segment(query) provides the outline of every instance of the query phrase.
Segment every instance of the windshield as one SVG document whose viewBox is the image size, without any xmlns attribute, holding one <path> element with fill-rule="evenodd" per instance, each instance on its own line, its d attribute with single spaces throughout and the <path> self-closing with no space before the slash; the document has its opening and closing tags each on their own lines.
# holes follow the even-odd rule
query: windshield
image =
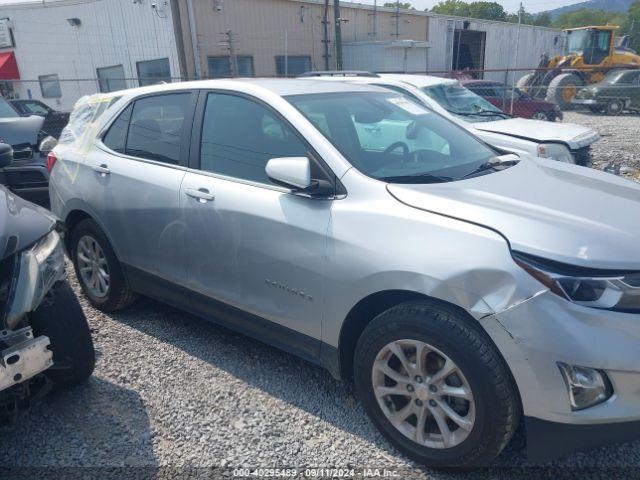
<svg viewBox="0 0 640 480">
<path fill-rule="evenodd" d="M 5 100 L 0 98 L 0 118 L 13 118 L 18 117 L 20 116 L 18 112 Z"/>
<path fill-rule="evenodd" d="M 301 95 L 284 97 L 293 105 L 359 170 L 367 175 L 384 181 L 403 183 L 434 183 L 461 179 L 497 155 L 494 151 L 466 131 L 440 115 L 405 97 L 393 93 L 373 92 L 350 92 Z"/>
<path fill-rule="evenodd" d="M 508 117 L 506 114 L 486 100 L 468 89 L 457 83 L 453 84 L 442 84 L 423 88 L 424 93 L 433 99 L 449 112 L 466 121 L 474 123 L 476 122 L 500 120 Z"/>
<path fill-rule="evenodd" d="M 22 102 L 21 104 L 24 110 L 30 113 L 40 115 L 46 115 L 49 113 L 46 107 L 38 103 L 34 102 Z"/>
<path fill-rule="evenodd" d="M 603 83 L 607 83 L 612 84 L 618 83 L 621 78 L 626 72 L 622 71 L 615 71 L 615 70 L 607 73 L 603 80 L 602 79 Z"/>
<path fill-rule="evenodd" d="M 591 35 L 591 30 L 575 30 L 567 32 L 567 41 L 565 50 L 565 54 L 575 53 L 581 55 L 582 55 L 589 42 Z"/>
</svg>

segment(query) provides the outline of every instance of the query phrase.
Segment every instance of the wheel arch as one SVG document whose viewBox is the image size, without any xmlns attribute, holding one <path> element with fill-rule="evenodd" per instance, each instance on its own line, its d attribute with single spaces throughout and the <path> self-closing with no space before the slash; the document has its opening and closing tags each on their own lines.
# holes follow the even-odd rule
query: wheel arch
<svg viewBox="0 0 640 480">
<path fill-rule="evenodd" d="M 368 295 L 356 303 L 348 313 L 342 325 L 340 332 L 338 350 L 339 369 L 341 378 L 346 379 L 353 378 L 353 355 L 357 341 L 368 324 L 379 315 L 385 311 L 397 305 L 408 302 L 417 301 L 443 306 L 453 309 L 471 322 L 478 322 L 467 311 L 455 304 L 415 291 L 397 289 L 399 290 L 383 290 Z"/>
<path fill-rule="evenodd" d="M 74 230 L 81 221 L 86 219 L 90 219 L 97 223 L 106 236 L 119 261 L 120 256 L 108 231 L 104 226 L 91 211 L 90 209 L 81 204 L 75 204 L 70 206 L 63 218 L 66 228 L 64 239 L 64 245 L 69 255 L 71 254 L 71 241 Z"/>
<path fill-rule="evenodd" d="M 514 374 L 508 362 L 489 334 L 481 324 L 481 322 L 460 306 L 448 301 L 414 291 L 406 290 L 386 290 L 373 293 L 362 299 L 349 311 L 340 332 L 338 351 L 338 371 L 341 379 L 348 380 L 353 378 L 353 357 L 357 341 L 368 324 L 379 315 L 385 311 L 397 305 L 408 302 L 421 302 L 446 308 L 452 312 L 456 313 L 465 321 L 474 326 L 477 330 L 494 348 L 504 365 L 514 387 L 520 407 L 522 407 L 522 399 L 518 384 L 515 379 Z"/>
</svg>

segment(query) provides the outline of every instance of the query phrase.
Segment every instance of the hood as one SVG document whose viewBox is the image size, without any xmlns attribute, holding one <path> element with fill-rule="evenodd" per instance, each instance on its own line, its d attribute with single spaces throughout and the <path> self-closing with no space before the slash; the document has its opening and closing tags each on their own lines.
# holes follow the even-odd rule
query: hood
<svg viewBox="0 0 640 480">
<path fill-rule="evenodd" d="M 54 228 L 56 223 L 55 217 L 48 211 L 13 194 L 4 187 L 0 186 L 0 260 L 5 258 L 29 246 L 44 236 Z"/>
<path fill-rule="evenodd" d="M 0 139 L 6 143 L 13 145 L 27 144 L 36 146 L 39 132 L 42 128 L 44 122 L 44 118 L 36 115 L 32 115 L 27 117 L 5 118 L 0 118 Z"/>
<path fill-rule="evenodd" d="M 577 266 L 603 269 L 640 270 L 640 184 L 598 171 L 553 161 L 523 159 L 516 165 L 499 172 L 452 183 L 412 185 L 388 184 L 388 190 L 396 199 L 410 206 L 481 225 L 497 231 L 508 240 L 513 250 Z"/>
<path fill-rule="evenodd" d="M 570 149 L 576 149 L 588 146 L 598 140 L 599 136 L 594 130 L 579 125 L 518 118 L 509 119 L 487 122 L 479 122 L 474 124 L 475 128 L 480 130 L 508 135 L 534 141 L 538 143 L 553 142 L 559 142 L 567 144 Z"/>
</svg>

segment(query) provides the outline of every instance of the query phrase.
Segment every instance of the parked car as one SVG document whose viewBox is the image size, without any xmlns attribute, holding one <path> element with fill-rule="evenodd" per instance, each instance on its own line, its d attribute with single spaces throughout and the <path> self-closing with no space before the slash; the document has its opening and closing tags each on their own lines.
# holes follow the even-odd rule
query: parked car
<svg viewBox="0 0 640 480">
<path fill-rule="evenodd" d="M 45 205 L 48 201 L 48 183 L 49 173 L 47 167 L 46 157 L 49 149 L 53 147 L 55 141 L 43 129 L 44 119 L 38 115 L 22 116 L 4 99 L 0 97 L 0 142 L 12 145 L 14 160 L 11 165 L 0 169 L 0 185 L 5 185 L 13 192 L 28 200 Z"/>
<path fill-rule="evenodd" d="M 465 88 L 456 80 L 429 76 L 415 75 L 385 74 L 382 78 L 391 78 L 406 82 L 418 88 L 437 103 L 450 115 L 457 118 L 476 131 L 480 131 L 479 136 L 489 142 L 517 152 L 522 151 L 545 158 L 552 158 L 564 162 L 588 165 L 591 157 L 590 146 L 599 139 L 599 134 L 592 129 L 574 124 L 551 124 L 547 122 L 518 118 L 510 118 L 482 98 Z M 532 152 L 531 143 L 536 144 Z M 528 143 L 522 143 L 518 141 L 523 140 Z M 499 133 L 499 137 L 492 136 Z"/>
<path fill-rule="evenodd" d="M 19 100 L 11 100 L 11 104 L 15 107 L 18 112 L 23 115 L 37 115 L 45 118 L 43 126 L 43 130 L 53 137 L 58 139 L 63 129 L 68 122 L 70 113 L 58 111 L 53 109 L 42 101 L 30 99 L 21 99 Z"/>
<path fill-rule="evenodd" d="M 573 124 L 552 124 L 535 120 L 513 119 L 474 93 L 460 86 L 457 80 L 415 75 L 375 74 L 359 72 L 355 74 L 323 72 L 310 72 L 304 78 L 328 81 L 350 82 L 381 86 L 398 92 L 447 118 L 494 147 L 510 152 L 527 154 L 541 158 L 550 158 L 561 162 L 587 165 L 590 161 L 590 146 L 599 139 L 599 135 L 591 129 Z M 447 100 L 449 93 L 452 97 Z"/>
<path fill-rule="evenodd" d="M 15 195 L 0 185 L 0 359 L 0 419 L 14 414 L 17 407 L 36 394 L 42 394 L 51 387 L 63 388 L 75 386 L 83 382 L 91 375 L 94 365 L 94 349 L 86 319 L 78 301 L 66 280 L 64 255 L 58 230 L 59 224 L 50 212 Z M 12 162 L 12 147 L 0 143 L 0 167 Z"/>
<path fill-rule="evenodd" d="M 400 94 L 376 86 L 302 79 L 245 79 L 175 83 L 128 90 L 100 102 L 82 101 L 64 137 L 52 152 L 51 208 L 66 224 L 65 242 L 85 296 L 95 307 L 109 312 L 127 307 L 138 294 L 147 295 L 258 338 L 325 367 L 337 378 L 353 378 L 357 394 L 372 420 L 389 441 L 408 456 L 431 466 L 478 466 L 492 461 L 509 441 L 524 414 L 529 453 L 536 460 L 561 455 L 571 450 L 638 437 L 640 430 L 640 332 L 637 321 L 640 310 L 640 185 L 602 172 L 548 160 L 498 152 L 455 123 Z"/>
<path fill-rule="evenodd" d="M 640 110 L 640 70 L 629 70 L 620 69 L 610 71 L 601 82 L 590 85 L 581 89 L 572 101 L 573 105 L 587 107 L 594 113 L 601 112 L 610 115 L 618 115 L 622 113 L 626 110 Z"/>
<path fill-rule="evenodd" d="M 516 117 L 539 120 L 550 121 L 562 120 L 563 114 L 559 107 L 555 103 L 539 99 L 534 99 L 524 92 L 518 89 L 497 81 L 479 80 L 460 80 L 461 85 L 476 94 L 480 96 L 502 111 Z M 510 107 L 513 98 L 513 109 Z"/>
</svg>

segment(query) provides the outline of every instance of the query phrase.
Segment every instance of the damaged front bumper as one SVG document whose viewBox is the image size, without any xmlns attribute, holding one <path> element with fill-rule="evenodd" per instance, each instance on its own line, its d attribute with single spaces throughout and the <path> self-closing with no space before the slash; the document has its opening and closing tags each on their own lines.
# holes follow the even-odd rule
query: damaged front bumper
<svg viewBox="0 0 640 480">
<path fill-rule="evenodd" d="M 31 328 L 26 327 L 14 331 L 0 330 L 0 340 L 4 346 L 0 353 L 0 391 L 5 390 L 17 384 L 30 379 L 52 366 L 52 352 L 49 348 L 50 342 L 48 337 L 42 336 L 34 338 Z"/>
<path fill-rule="evenodd" d="M 548 291 L 544 291 L 499 313 L 485 317 L 481 322 L 509 364 L 520 392 L 527 431 L 527 446 L 529 458 L 534 461 L 546 461 L 573 451 L 640 438 L 640 315 L 596 309 L 573 304 Z M 571 410 L 568 387 L 557 362 L 596 369 L 605 373 L 614 391 L 606 401 L 581 410 Z"/>
</svg>

